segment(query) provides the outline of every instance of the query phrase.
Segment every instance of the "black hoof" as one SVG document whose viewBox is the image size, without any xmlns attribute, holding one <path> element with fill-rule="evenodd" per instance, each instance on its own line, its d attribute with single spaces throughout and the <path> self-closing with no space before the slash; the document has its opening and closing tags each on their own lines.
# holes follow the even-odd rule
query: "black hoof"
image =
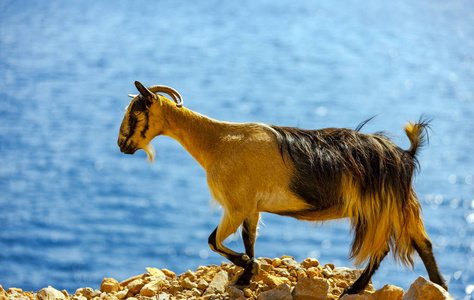
<svg viewBox="0 0 474 300">
<path fill-rule="evenodd" d="M 249 272 L 245 271 L 239 276 L 239 277 L 235 283 L 235 286 L 240 287 L 246 287 L 250 285 L 250 281 L 253 276 L 253 274 Z"/>
<path fill-rule="evenodd" d="M 364 291 L 364 289 L 357 289 L 352 285 L 347 287 L 346 287 L 343 292 L 339 298 L 340 299 L 345 295 L 359 294 L 360 293 Z"/>
<path fill-rule="evenodd" d="M 244 268 L 244 272 L 240 275 L 235 284 L 236 286 L 245 287 L 249 285 L 250 285 L 251 278 L 255 275 L 257 275 L 259 270 L 259 266 L 258 262 L 254 259 L 249 259 L 251 260 L 248 260 L 245 267 Z"/>
</svg>

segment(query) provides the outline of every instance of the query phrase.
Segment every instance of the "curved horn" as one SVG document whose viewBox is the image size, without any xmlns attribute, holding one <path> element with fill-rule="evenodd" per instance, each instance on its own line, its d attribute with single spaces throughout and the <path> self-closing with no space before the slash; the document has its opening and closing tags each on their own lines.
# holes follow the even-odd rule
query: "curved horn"
<svg viewBox="0 0 474 300">
<path fill-rule="evenodd" d="M 161 85 L 156 85 L 148 87 L 148 90 L 154 93 L 164 93 L 168 95 L 173 99 L 176 104 L 177 107 L 182 107 L 183 105 L 183 100 L 180 94 L 174 89 L 170 87 Z"/>
</svg>

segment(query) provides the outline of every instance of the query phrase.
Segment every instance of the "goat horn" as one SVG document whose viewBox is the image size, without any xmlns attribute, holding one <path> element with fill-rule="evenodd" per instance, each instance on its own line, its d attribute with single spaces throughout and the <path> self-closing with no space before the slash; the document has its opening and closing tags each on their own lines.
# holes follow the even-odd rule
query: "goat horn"
<svg viewBox="0 0 474 300">
<path fill-rule="evenodd" d="M 174 89 L 170 87 L 161 85 L 156 85 L 148 87 L 148 90 L 154 93 L 164 93 L 168 95 L 173 99 L 177 106 L 178 107 L 182 107 L 183 105 L 183 100 L 180 94 Z"/>
<path fill-rule="evenodd" d="M 138 96 L 139 95 L 129 94 L 128 95 L 129 97 L 134 98 Z"/>
</svg>

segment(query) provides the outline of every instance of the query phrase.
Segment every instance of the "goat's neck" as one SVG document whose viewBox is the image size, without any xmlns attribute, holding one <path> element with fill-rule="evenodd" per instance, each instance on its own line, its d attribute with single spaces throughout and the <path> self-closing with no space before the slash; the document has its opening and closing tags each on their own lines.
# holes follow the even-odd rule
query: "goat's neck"
<svg viewBox="0 0 474 300">
<path fill-rule="evenodd" d="M 165 105 L 164 113 L 164 117 L 166 120 L 166 124 L 162 134 L 170 137 L 178 141 L 194 158 L 204 169 L 212 160 L 212 156 L 217 147 L 219 137 L 222 132 L 222 123 L 183 107 L 177 108 L 174 104 L 170 106 Z"/>
</svg>

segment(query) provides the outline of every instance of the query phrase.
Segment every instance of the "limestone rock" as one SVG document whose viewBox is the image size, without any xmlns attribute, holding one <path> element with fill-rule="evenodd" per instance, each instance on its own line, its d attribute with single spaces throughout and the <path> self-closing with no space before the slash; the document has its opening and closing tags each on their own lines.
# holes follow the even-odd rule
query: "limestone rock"
<svg viewBox="0 0 474 300">
<path fill-rule="evenodd" d="M 82 296 L 88 299 L 91 299 L 99 296 L 101 292 L 99 290 L 95 290 L 89 287 L 85 288 L 80 288 L 76 290 L 75 295 Z"/>
<path fill-rule="evenodd" d="M 410 287 L 407 291 L 403 297 L 403 300 L 442 300 L 447 299 L 452 300 L 452 297 L 440 286 L 432 282 L 427 280 L 420 275 Z"/>
<path fill-rule="evenodd" d="M 177 278 L 176 277 L 176 274 L 174 272 L 167 269 L 163 269 L 160 271 L 162 271 L 164 275 L 173 279 Z"/>
<path fill-rule="evenodd" d="M 226 271 L 222 270 L 216 274 L 206 290 L 203 295 L 218 294 L 224 293 L 226 287 L 228 283 L 228 274 Z"/>
<path fill-rule="evenodd" d="M 185 278 L 183 282 L 181 283 L 181 287 L 182 286 L 186 289 L 192 290 L 193 288 L 197 288 L 198 286 L 199 285 L 194 282 L 192 282 L 189 278 Z"/>
<path fill-rule="evenodd" d="M 291 300 L 293 299 L 290 291 L 290 287 L 287 284 L 283 283 L 277 287 L 268 291 L 261 293 L 257 298 L 257 300 Z"/>
<path fill-rule="evenodd" d="M 234 286 L 228 285 L 226 289 L 226 291 L 229 295 L 231 299 L 237 299 L 244 296 L 244 292 L 238 288 Z"/>
<path fill-rule="evenodd" d="M 44 288 L 40 290 L 37 294 L 38 299 L 41 300 L 58 300 L 56 299 L 62 300 L 66 300 L 66 299 L 65 295 L 61 292 L 57 290 L 50 286 L 46 287 L 48 288 Z"/>
<path fill-rule="evenodd" d="M 104 278 L 102 282 L 100 287 L 100 291 L 103 292 L 107 293 L 118 292 L 120 289 L 120 285 L 118 281 L 116 279 L 112 278 Z"/>
<path fill-rule="evenodd" d="M 402 300 L 402 299 L 404 295 L 404 291 L 402 288 L 392 285 L 385 285 L 384 287 L 376 291 L 373 295 L 373 299 L 377 299 L 396 300 Z"/>
<path fill-rule="evenodd" d="M 197 284 L 197 288 L 201 290 L 201 291 L 205 291 L 207 288 L 209 284 L 204 279 L 200 279 L 198 283 Z"/>
<path fill-rule="evenodd" d="M 145 284 L 144 285 L 143 279 L 135 279 L 127 285 L 127 289 L 133 294 L 135 294 L 139 293 L 142 288 L 143 288 Z"/>
<path fill-rule="evenodd" d="M 116 293 L 115 295 L 118 299 L 122 299 L 126 298 L 127 294 L 129 293 L 128 289 L 125 289 L 121 291 Z"/>
<path fill-rule="evenodd" d="M 311 278 L 305 277 L 298 280 L 297 284 L 294 289 L 292 294 L 294 300 L 318 300 L 327 299 L 328 289 L 329 291 L 329 285 L 327 280 L 323 278 Z"/>
<path fill-rule="evenodd" d="M 277 267 L 279 267 L 282 263 L 281 259 L 277 258 L 276 258 L 272 260 L 272 266 Z"/>
<path fill-rule="evenodd" d="M 146 277 L 147 276 L 149 275 L 147 274 L 140 274 L 142 275 L 138 275 L 127 279 L 121 282 L 120 281 L 120 286 L 125 287 L 132 282 L 138 279 L 142 279 Z"/>
<path fill-rule="evenodd" d="M 22 293 L 24 292 L 18 292 L 17 289 L 11 290 L 11 293 L 9 288 L 8 293 L 8 299 L 11 300 L 29 300 L 31 299 L 27 296 Z"/>
<path fill-rule="evenodd" d="M 293 258 L 286 257 L 286 258 L 281 259 L 282 263 L 286 266 L 288 267 L 292 267 L 299 266 L 299 262 L 298 264 Z"/>
<path fill-rule="evenodd" d="M 8 300 L 8 296 L 6 292 L 0 284 L 0 300 Z"/>
<path fill-rule="evenodd" d="M 140 295 L 145 296 L 152 297 L 158 294 L 163 285 L 163 280 L 155 280 L 146 284 L 140 291 Z"/>
<path fill-rule="evenodd" d="M 290 284 L 290 280 L 288 278 L 272 275 L 264 271 L 261 271 L 258 275 L 256 279 L 266 284 L 272 289 L 284 283 Z"/>
<path fill-rule="evenodd" d="M 335 276 L 339 278 L 351 281 L 354 281 L 359 278 L 363 271 L 362 269 L 350 269 L 346 267 L 336 267 L 332 272 L 332 276 Z"/>
</svg>

